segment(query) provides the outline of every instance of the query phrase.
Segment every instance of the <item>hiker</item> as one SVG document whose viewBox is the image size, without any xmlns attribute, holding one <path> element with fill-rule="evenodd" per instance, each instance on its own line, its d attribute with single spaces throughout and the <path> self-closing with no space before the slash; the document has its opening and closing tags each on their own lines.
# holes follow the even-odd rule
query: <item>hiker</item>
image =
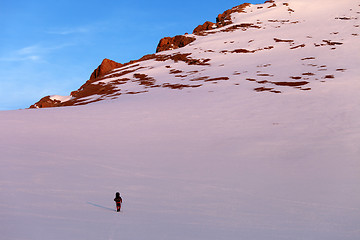
<svg viewBox="0 0 360 240">
<path fill-rule="evenodd" d="M 114 200 L 116 202 L 117 212 L 120 212 L 121 207 L 122 199 L 120 196 L 120 193 L 118 192 L 116 192 L 116 196 Z"/>
</svg>

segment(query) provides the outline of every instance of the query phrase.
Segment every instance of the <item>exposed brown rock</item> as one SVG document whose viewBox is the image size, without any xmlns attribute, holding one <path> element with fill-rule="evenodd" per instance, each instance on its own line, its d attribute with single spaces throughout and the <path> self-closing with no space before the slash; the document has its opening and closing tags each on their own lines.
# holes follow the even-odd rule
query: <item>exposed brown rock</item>
<svg viewBox="0 0 360 240">
<path fill-rule="evenodd" d="M 215 23 L 208 21 L 203 24 L 198 26 L 194 29 L 193 34 L 200 35 L 207 35 L 203 32 L 209 30 L 210 30 L 228 25 L 233 23 L 231 19 L 231 14 L 236 13 L 244 12 L 244 9 L 252 4 L 249 3 L 245 3 L 228 10 L 227 10 L 221 14 L 218 15 L 216 19 L 216 23 Z"/>
<path fill-rule="evenodd" d="M 30 108 L 41 108 L 56 107 L 60 105 L 61 103 L 61 101 L 57 100 L 53 100 L 49 97 L 51 96 L 47 96 L 45 97 L 44 97 L 36 103 L 35 104 L 30 106 Z"/>
<path fill-rule="evenodd" d="M 244 12 L 244 9 L 252 4 L 248 3 L 245 3 L 238 6 L 234 7 L 231 9 L 227 10 L 223 13 L 218 15 L 218 16 L 216 19 L 216 23 L 218 27 L 220 27 L 228 25 L 232 23 L 231 16 L 232 13 L 237 13 Z"/>
<path fill-rule="evenodd" d="M 215 23 L 208 21 L 207 20 L 204 24 L 200 25 L 193 30 L 193 34 L 196 34 L 207 30 L 211 30 L 215 27 Z"/>
<path fill-rule="evenodd" d="M 220 31 L 223 32 L 232 32 L 238 29 L 243 29 L 241 30 L 245 31 L 249 28 L 255 28 L 259 29 L 262 27 L 253 24 L 251 23 L 243 23 L 241 24 L 233 25 L 222 30 Z"/>
<path fill-rule="evenodd" d="M 281 93 L 281 91 L 275 90 L 273 89 L 275 88 L 260 87 L 256 88 L 253 90 L 257 92 L 262 92 L 266 91 L 274 93 Z"/>
<path fill-rule="evenodd" d="M 228 80 L 229 80 L 229 77 L 217 77 L 219 78 L 214 78 L 206 79 L 205 82 L 213 81 Z"/>
<path fill-rule="evenodd" d="M 293 50 L 294 49 L 301 48 L 305 47 L 305 44 L 302 44 L 289 48 Z"/>
<path fill-rule="evenodd" d="M 176 89 L 180 90 L 184 88 L 195 88 L 203 86 L 201 84 L 195 85 L 181 84 L 177 84 L 165 83 L 161 85 L 163 86 L 161 87 L 165 88 Z"/>
<path fill-rule="evenodd" d="M 293 40 L 287 40 L 275 38 L 274 37 L 274 41 L 277 42 L 286 42 L 291 43 L 295 41 Z"/>
<path fill-rule="evenodd" d="M 288 86 L 292 87 L 301 86 L 308 84 L 310 82 L 304 81 L 301 81 L 297 82 L 271 82 L 274 84 L 278 86 Z"/>
<path fill-rule="evenodd" d="M 174 37 L 167 37 L 163 38 L 160 40 L 156 50 L 157 53 L 160 52 L 168 50 L 177 49 L 185 46 L 196 40 L 196 39 L 192 37 L 188 37 L 183 35 L 178 35 Z"/>
<path fill-rule="evenodd" d="M 144 85 L 146 87 L 153 87 L 157 86 L 155 84 L 156 80 L 153 78 L 145 74 L 136 73 L 132 76 L 137 80 L 132 80 L 135 82 L 139 82 L 139 85 Z"/>
<path fill-rule="evenodd" d="M 276 7 L 277 5 L 275 3 L 270 6 L 268 8 Z"/>
<path fill-rule="evenodd" d="M 114 69 L 119 68 L 123 66 L 123 64 L 119 63 L 116 62 L 105 58 L 102 62 L 98 67 L 98 68 L 94 70 L 90 77 L 90 80 L 92 80 L 100 77 L 103 76 L 110 71 Z"/>
<path fill-rule="evenodd" d="M 183 72 L 183 71 L 175 69 L 171 69 L 170 72 L 170 74 L 178 74 Z"/>
</svg>

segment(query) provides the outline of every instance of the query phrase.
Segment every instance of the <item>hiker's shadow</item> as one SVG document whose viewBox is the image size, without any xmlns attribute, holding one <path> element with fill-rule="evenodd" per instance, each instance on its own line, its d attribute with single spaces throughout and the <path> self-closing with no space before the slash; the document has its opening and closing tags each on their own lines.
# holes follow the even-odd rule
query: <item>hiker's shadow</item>
<svg viewBox="0 0 360 240">
<path fill-rule="evenodd" d="M 116 210 L 113 209 L 108 207 L 102 206 L 101 205 L 90 202 L 88 202 L 86 203 L 95 207 L 101 208 L 106 210 L 114 212 L 115 211 L 116 213 Z"/>
</svg>

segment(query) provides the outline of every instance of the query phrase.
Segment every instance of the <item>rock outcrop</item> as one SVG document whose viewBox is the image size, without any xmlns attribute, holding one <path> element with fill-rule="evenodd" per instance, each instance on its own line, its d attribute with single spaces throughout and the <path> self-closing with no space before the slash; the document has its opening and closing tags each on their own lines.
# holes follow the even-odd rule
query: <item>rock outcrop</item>
<svg viewBox="0 0 360 240">
<path fill-rule="evenodd" d="M 236 13 L 244 12 L 244 9 L 252 4 L 248 3 L 245 3 L 228 10 L 227 10 L 221 14 L 218 15 L 216 19 L 216 23 L 211 23 L 213 22 L 208 21 L 201 25 L 200 25 L 194 29 L 193 34 L 202 35 L 202 32 L 208 30 L 213 30 L 211 29 L 222 27 L 227 25 L 232 24 L 231 15 L 231 14 Z"/>
<path fill-rule="evenodd" d="M 116 61 L 110 60 L 105 58 L 102 62 L 98 67 L 98 68 L 94 70 L 90 77 L 90 80 L 93 80 L 102 76 L 103 76 L 110 71 L 114 69 L 119 68 L 123 66 L 123 64 L 115 62 Z"/>
<path fill-rule="evenodd" d="M 156 53 L 164 51 L 169 50 L 180 48 L 185 46 L 196 40 L 195 38 L 186 36 L 184 35 L 178 35 L 174 37 L 165 37 L 160 40 L 156 50 Z"/>
<path fill-rule="evenodd" d="M 207 30 L 211 30 L 215 28 L 216 28 L 216 24 L 212 22 L 208 21 L 207 21 L 202 25 L 200 25 L 193 30 L 193 34 L 199 33 Z"/>
<path fill-rule="evenodd" d="M 61 105 L 61 101 L 53 99 L 52 100 L 50 96 L 46 96 L 41 99 L 36 103 L 30 106 L 30 108 L 44 108 L 53 107 L 57 107 Z"/>
</svg>

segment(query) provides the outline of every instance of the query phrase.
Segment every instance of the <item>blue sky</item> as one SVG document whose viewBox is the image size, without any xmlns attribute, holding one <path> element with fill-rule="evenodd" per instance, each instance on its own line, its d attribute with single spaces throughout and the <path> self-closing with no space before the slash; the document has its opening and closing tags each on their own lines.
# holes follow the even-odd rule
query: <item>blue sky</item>
<svg viewBox="0 0 360 240">
<path fill-rule="evenodd" d="M 20 0 L 12 1 L 0 0 L 0 110 L 8 110 L 28 107 L 45 95 L 69 95 L 71 91 L 78 89 L 89 77 L 92 72 L 101 62 L 105 57 L 122 63 L 137 59 L 146 54 L 154 53 L 159 40 L 163 37 L 189 33 L 198 25 L 208 21 L 215 21 L 216 16 L 226 10 L 245 2 L 236 0 L 188 0 L 176 1 L 154 0 L 150 1 L 140 0 L 109 0 L 105 1 L 93 0 L 59 0 L 55 1 L 41 0 Z M 262 3 L 265 1 L 245 1 L 252 3 Z"/>
</svg>

